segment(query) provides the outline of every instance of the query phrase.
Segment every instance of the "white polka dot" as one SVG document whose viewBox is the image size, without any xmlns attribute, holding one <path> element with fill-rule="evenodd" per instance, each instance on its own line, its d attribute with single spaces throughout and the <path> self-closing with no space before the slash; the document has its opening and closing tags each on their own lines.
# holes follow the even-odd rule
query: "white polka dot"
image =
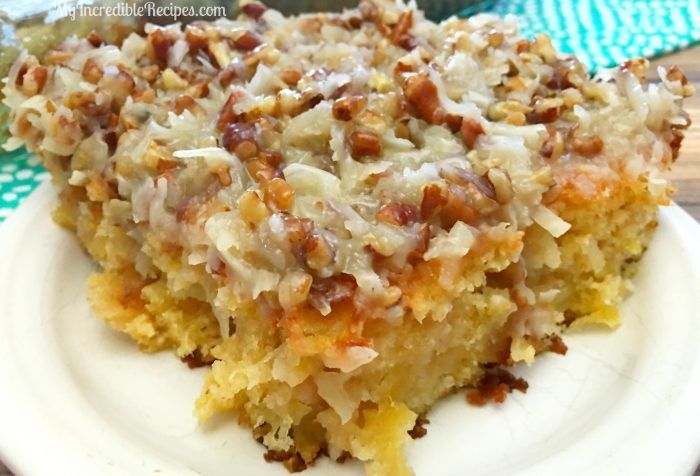
<svg viewBox="0 0 700 476">
<path fill-rule="evenodd" d="M 11 192 L 7 192 L 2 195 L 2 199 L 6 201 L 16 201 L 18 197 L 17 194 Z"/>
<path fill-rule="evenodd" d="M 8 183 L 13 181 L 13 179 L 11 175 L 3 173 L 0 173 L 0 183 Z"/>
<path fill-rule="evenodd" d="M 44 171 L 39 173 L 34 176 L 34 180 L 38 182 L 41 182 L 51 177 L 49 173 Z"/>
<path fill-rule="evenodd" d="M 2 166 L 1 171 L 2 169 L 2 172 L 10 173 L 15 171 L 17 169 L 17 165 L 15 164 L 9 164 Z"/>
<path fill-rule="evenodd" d="M 16 193 L 25 193 L 31 191 L 31 186 L 23 184 L 21 185 L 15 185 L 17 186 L 13 187 L 13 191 Z"/>
<path fill-rule="evenodd" d="M 40 160 L 38 156 L 34 155 L 33 155 L 27 160 L 27 164 L 31 166 L 36 166 L 40 164 Z"/>
<path fill-rule="evenodd" d="M 33 175 L 33 170 L 24 169 L 15 173 L 15 177 L 19 180 L 25 180 L 30 179 Z"/>
<path fill-rule="evenodd" d="M 0 208 L 0 218 L 7 218 L 10 214 L 12 210 L 4 208 Z"/>
</svg>

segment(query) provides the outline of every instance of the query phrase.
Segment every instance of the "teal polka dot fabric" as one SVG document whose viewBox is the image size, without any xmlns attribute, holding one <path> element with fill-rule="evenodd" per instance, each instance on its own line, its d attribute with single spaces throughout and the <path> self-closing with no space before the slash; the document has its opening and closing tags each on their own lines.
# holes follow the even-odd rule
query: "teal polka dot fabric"
<svg viewBox="0 0 700 476">
<path fill-rule="evenodd" d="M 614 66 L 629 58 L 640 57 L 654 57 L 685 48 L 700 41 L 700 0 L 491 0 L 482 2 L 462 11 L 460 16 L 468 16 L 484 11 L 503 16 L 511 14 L 516 16 L 522 35 L 531 39 L 536 33 L 545 32 L 551 37 L 554 47 L 561 52 L 575 55 L 593 70 Z"/>
<path fill-rule="evenodd" d="M 38 159 L 34 154 L 28 153 L 24 149 L 10 153 L 4 153 L 0 158 L 0 222 L 8 217 L 13 209 L 14 209 L 43 181 L 50 177 L 40 164 Z"/>
<path fill-rule="evenodd" d="M 545 32 L 550 35 L 555 48 L 562 52 L 576 55 L 594 71 L 601 68 L 614 66 L 628 58 L 639 57 L 654 57 L 687 47 L 700 41 L 700 0 L 483 0 L 460 12 L 460 16 L 469 16 L 481 12 L 489 12 L 503 16 L 512 14 L 516 17 L 524 37 L 531 38 L 538 32 Z M 4 220 L 40 182 L 46 179 L 47 174 L 40 166 L 37 159 L 23 149 L 9 153 L 0 153 L 0 222 Z"/>
</svg>

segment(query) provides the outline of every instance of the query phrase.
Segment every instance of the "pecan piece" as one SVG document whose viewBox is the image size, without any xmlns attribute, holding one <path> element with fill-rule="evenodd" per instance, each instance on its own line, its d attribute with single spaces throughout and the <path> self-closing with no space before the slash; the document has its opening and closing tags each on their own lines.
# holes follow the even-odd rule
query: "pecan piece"
<svg viewBox="0 0 700 476">
<path fill-rule="evenodd" d="M 257 2 L 251 2 L 242 6 L 242 10 L 246 15 L 255 20 L 258 21 L 267 10 L 267 7 L 261 3 Z"/>
<path fill-rule="evenodd" d="M 366 105 L 367 99 L 362 96 L 348 96 L 336 100 L 332 107 L 332 112 L 335 119 L 344 121 L 348 121 Z"/>
<path fill-rule="evenodd" d="M 351 155 L 354 157 L 376 156 L 381 154 L 382 148 L 379 138 L 376 134 L 369 132 L 354 131 L 348 138 L 348 143 L 350 147 Z"/>
<path fill-rule="evenodd" d="M 241 51 L 251 51 L 253 50 L 263 43 L 263 41 L 261 37 L 255 33 L 250 31 L 246 31 L 234 41 L 234 47 Z"/>
<path fill-rule="evenodd" d="M 419 74 L 410 74 L 404 82 L 403 87 L 406 98 L 416 111 L 418 118 L 422 119 L 431 124 L 437 124 L 441 123 L 444 115 L 444 111 L 440 105 L 437 87 L 424 73 Z"/>
<path fill-rule="evenodd" d="M 307 218 L 300 218 L 296 216 L 287 214 L 282 214 L 281 216 L 289 242 L 294 246 L 300 246 L 306 241 L 312 232 L 314 226 L 312 221 Z"/>
<path fill-rule="evenodd" d="M 217 121 L 217 127 L 220 131 L 224 132 L 228 125 L 232 123 L 237 121 L 239 118 L 238 114 L 234 111 L 234 106 L 240 98 L 240 93 L 235 92 L 230 94 L 226 102 L 219 113 L 219 117 Z"/>
<path fill-rule="evenodd" d="M 236 154 L 240 160 L 245 160 L 251 158 L 257 154 L 256 131 L 255 125 L 250 123 L 233 123 L 228 126 L 225 131 L 222 138 L 222 146 L 227 150 Z"/>
<path fill-rule="evenodd" d="M 103 72 L 102 69 L 93 58 L 88 58 L 85 62 L 82 71 L 82 76 L 89 82 L 94 84 L 98 83 L 103 76 Z"/>
<path fill-rule="evenodd" d="M 675 65 L 668 69 L 666 76 L 668 80 L 673 81 L 679 81 L 682 86 L 688 85 L 688 79 L 683 73 L 678 66 Z"/>
<path fill-rule="evenodd" d="M 294 190 L 283 178 L 274 178 L 263 185 L 264 199 L 265 203 L 270 209 L 280 211 L 289 211 L 294 203 Z"/>
<path fill-rule="evenodd" d="M 284 176 L 281 170 L 269 164 L 263 160 L 256 158 L 245 162 L 245 165 L 248 172 L 256 181 L 263 183 L 274 179 L 275 178 L 283 178 Z"/>
<path fill-rule="evenodd" d="M 197 104 L 191 96 L 184 94 L 180 94 L 175 98 L 174 103 L 174 110 L 175 114 L 179 115 L 186 109 L 191 111 L 195 108 Z"/>
<path fill-rule="evenodd" d="M 582 136 L 577 136 L 572 139 L 570 143 L 572 148 L 576 153 L 585 157 L 591 157 L 599 154 L 603 151 L 604 144 L 601 138 L 597 135 L 584 135 Z"/>
<path fill-rule="evenodd" d="M 48 77 L 48 71 L 46 67 L 39 65 L 32 65 L 24 74 L 22 80 L 21 89 L 24 94 L 28 96 L 33 96 L 40 93 L 43 88 L 44 87 Z"/>
<path fill-rule="evenodd" d="M 302 254 L 309 268 L 318 271 L 329 265 L 333 261 L 334 255 L 333 251 L 325 239 L 321 236 L 317 234 L 311 234 L 304 242 L 302 250 Z"/>
<path fill-rule="evenodd" d="M 355 292 L 357 285 L 353 277 L 346 274 L 341 274 L 330 278 L 314 280 L 310 290 L 308 300 L 311 305 L 317 309 L 330 311 L 330 307 L 335 304 L 344 300 L 352 298 Z"/>
<path fill-rule="evenodd" d="M 301 72 L 295 69 L 286 69 L 280 72 L 280 79 L 290 86 L 295 86 L 300 80 L 302 76 Z"/>
<path fill-rule="evenodd" d="M 113 106 L 120 107 L 123 105 L 126 99 L 135 88 L 135 80 L 125 71 L 121 70 L 115 75 L 108 75 L 103 77 L 102 82 L 104 88 L 110 92 L 112 98 Z"/>
<path fill-rule="evenodd" d="M 379 209 L 376 215 L 377 221 L 397 226 L 403 226 L 417 221 L 420 217 L 420 211 L 414 206 L 409 204 L 392 202 L 382 205 Z"/>
<path fill-rule="evenodd" d="M 251 225 L 256 225 L 269 217 L 270 212 L 266 205 L 256 192 L 249 190 L 244 192 L 239 199 L 239 210 L 242 218 Z"/>
<path fill-rule="evenodd" d="M 438 184 L 431 184 L 424 187 L 420 210 L 421 216 L 423 220 L 427 220 L 435 216 L 446 202 L 442 189 Z"/>
<path fill-rule="evenodd" d="M 94 47 L 96 48 L 100 46 L 104 42 L 100 35 L 96 32 L 93 30 L 88 34 L 86 38 L 89 43 Z"/>
<path fill-rule="evenodd" d="M 464 118 L 461 125 L 460 130 L 460 134 L 464 143 L 469 149 L 473 149 L 476 142 L 479 137 L 485 132 L 480 122 L 472 118 Z"/>
<path fill-rule="evenodd" d="M 175 42 L 170 34 L 161 28 L 155 28 L 149 35 L 149 39 L 153 49 L 153 53 L 156 63 L 162 68 L 167 67 L 168 57 L 168 52 Z"/>
<path fill-rule="evenodd" d="M 201 50 L 205 50 L 208 44 L 208 38 L 204 31 L 200 28 L 196 26 L 192 25 L 188 25 L 185 29 L 185 39 L 189 45 L 189 54 L 195 54 Z"/>
<path fill-rule="evenodd" d="M 389 35 L 389 39 L 392 43 L 405 49 L 410 50 L 415 46 L 415 41 L 408 31 L 413 24 L 413 10 L 408 10 L 408 11 L 401 13 L 397 22 L 392 29 Z"/>
<path fill-rule="evenodd" d="M 471 172 L 459 167 L 449 166 L 441 168 L 440 173 L 441 177 L 453 183 L 466 187 L 474 186 L 480 194 L 490 199 L 495 200 L 496 196 L 495 190 L 493 185 L 487 178 L 479 176 Z"/>
</svg>

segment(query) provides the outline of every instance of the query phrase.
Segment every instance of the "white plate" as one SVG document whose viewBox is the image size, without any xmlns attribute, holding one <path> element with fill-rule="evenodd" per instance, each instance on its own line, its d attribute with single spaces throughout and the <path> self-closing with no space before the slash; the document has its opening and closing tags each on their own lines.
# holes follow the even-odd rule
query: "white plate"
<svg viewBox="0 0 700 476">
<path fill-rule="evenodd" d="M 72 235 L 50 222 L 49 214 L 55 191 L 44 184 L 0 228 L 0 458 L 21 474 L 238 475 L 287 475 L 282 466 L 263 462 L 263 451 L 246 430 L 223 418 L 200 429 L 191 411 L 202 381 L 203 370 L 191 371 L 170 353 L 143 355 L 126 337 L 113 332 L 91 314 L 85 299 L 85 281 L 93 266 Z M 700 455 L 700 226 L 676 206 L 662 210 L 659 229 L 635 279 L 636 291 L 622 306 L 623 326 L 615 332 L 587 332 L 567 335 L 568 356 L 544 355 L 532 366 L 515 369 L 531 383 L 527 395 L 513 394 L 502 406 L 469 407 L 461 393 L 440 402 L 429 415 L 428 435 L 411 446 L 409 456 L 417 475 L 506 475 L 619 474 L 690 475 Z M 339 465 L 322 458 L 306 475 L 362 474 L 359 463 Z"/>
</svg>

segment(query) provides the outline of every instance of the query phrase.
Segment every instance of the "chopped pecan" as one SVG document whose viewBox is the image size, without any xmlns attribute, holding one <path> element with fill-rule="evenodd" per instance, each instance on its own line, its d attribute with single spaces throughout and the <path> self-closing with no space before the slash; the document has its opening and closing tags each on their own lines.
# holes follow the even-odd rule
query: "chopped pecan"
<svg viewBox="0 0 700 476">
<path fill-rule="evenodd" d="M 424 187 L 420 210 L 421 216 L 423 220 L 428 220 L 437 214 L 447 201 L 443 194 L 442 188 L 436 184 L 431 184 Z"/>
<path fill-rule="evenodd" d="M 417 242 L 416 246 L 411 252 L 408 256 L 408 261 L 413 262 L 421 260 L 424 254 L 427 250 L 429 246 L 430 236 L 430 227 L 427 223 L 423 223 L 418 231 Z"/>
<path fill-rule="evenodd" d="M 452 133 L 456 133 L 460 131 L 462 123 L 462 117 L 454 114 L 444 113 L 443 120 L 446 126 L 450 129 Z"/>
<path fill-rule="evenodd" d="M 358 29 L 362 26 L 363 22 L 362 18 L 358 16 L 352 16 L 347 19 L 347 21 L 348 25 L 353 29 Z"/>
<path fill-rule="evenodd" d="M 185 39 L 189 45 L 189 54 L 196 54 L 198 51 L 206 49 L 208 44 L 208 38 L 205 32 L 200 28 L 194 25 L 188 25 L 185 29 L 184 33 Z"/>
<path fill-rule="evenodd" d="M 281 216 L 289 242 L 296 246 L 302 246 L 304 242 L 308 239 L 313 230 L 314 226 L 313 222 L 309 219 L 287 214 L 282 214 Z"/>
<path fill-rule="evenodd" d="M 355 280 L 352 276 L 345 274 L 339 275 L 324 279 L 316 279 L 312 285 L 309 294 L 309 303 L 314 307 L 318 309 L 322 309 L 347 299 L 352 298 L 357 287 Z"/>
<path fill-rule="evenodd" d="M 571 147 L 576 153 L 585 157 L 591 157 L 599 154 L 603 151 L 604 144 L 601 138 L 597 135 L 584 135 L 580 136 L 575 136 L 570 140 Z"/>
<path fill-rule="evenodd" d="M 460 134 L 464 143 L 469 149 L 473 149 L 477 139 L 485 132 L 480 122 L 475 119 L 471 118 L 464 118 L 461 125 L 460 130 Z"/>
<path fill-rule="evenodd" d="M 117 108 L 121 106 L 134 89 L 135 85 L 135 80 L 125 71 L 121 70 L 115 75 L 107 75 L 103 77 L 102 82 L 104 88 L 109 91 L 112 98 L 113 105 L 117 106 Z"/>
<path fill-rule="evenodd" d="M 369 132 L 355 131 L 349 136 L 348 141 L 350 148 L 351 155 L 354 157 L 358 157 L 375 156 L 381 154 L 382 148 L 379 138 L 376 134 Z"/>
<path fill-rule="evenodd" d="M 510 177 L 506 171 L 498 168 L 491 168 L 487 173 L 488 179 L 493 186 L 495 191 L 496 201 L 501 204 L 506 204 L 514 197 L 514 193 Z"/>
<path fill-rule="evenodd" d="M 541 155 L 546 158 L 553 161 L 558 159 L 563 154 L 565 149 L 563 137 L 561 131 L 556 130 L 551 132 L 545 141 L 540 151 Z"/>
<path fill-rule="evenodd" d="M 301 72 L 295 69 L 286 69 L 280 72 L 280 79 L 290 86 L 295 86 L 300 80 L 302 76 Z"/>
<path fill-rule="evenodd" d="M 503 33 L 498 31 L 492 31 L 492 32 L 488 34 L 487 39 L 488 42 L 490 47 L 496 48 L 500 47 L 503 43 L 505 39 L 505 37 Z"/>
<path fill-rule="evenodd" d="M 270 212 L 266 205 L 256 192 L 249 190 L 243 193 L 239 199 L 239 210 L 242 218 L 251 225 L 256 225 L 269 217 Z"/>
<path fill-rule="evenodd" d="M 546 86 L 551 89 L 561 90 L 574 87 L 574 88 L 581 84 L 582 80 L 574 70 L 576 66 L 567 59 L 558 59 L 553 66 L 553 76 L 547 81 Z"/>
<path fill-rule="evenodd" d="M 634 59 L 629 59 L 623 63 L 619 68 L 623 71 L 627 71 L 636 77 L 641 84 L 642 84 L 646 81 L 649 64 L 648 60 L 645 58 L 632 58 Z"/>
<path fill-rule="evenodd" d="M 74 52 L 70 50 L 53 50 L 44 55 L 44 63 L 46 64 L 53 65 L 64 64 L 74 56 Z"/>
<path fill-rule="evenodd" d="M 372 2 L 368 0 L 361 0 L 358 5 L 358 9 L 363 19 L 367 21 L 374 22 L 379 19 L 379 10 L 377 6 Z"/>
<path fill-rule="evenodd" d="M 246 15 L 255 20 L 258 21 L 267 10 L 267 7 L 261 3 L 257 2 L 251 2 L 242 6 L 242 10 Z"/>
<path fill-rule="evenodd" d="M 493 185 L 488 178 L 482 177 L 475 174 L 460 167 L 448 166 L 441 168 L 439 175 L 450 182 L 463 186 L 474 186 L 480 194 L 490 199 L 495 200 L 496 196 L 495 190 Z"/>
<path fill-rule="evenodd" d="M 82 71 L 82 75 L 85 79 L 91 83 L 96 84 L 103 77 L 103 73 L 102 69 L 93 58 L 88 58 L 85 62 Z"/>
<path fill-rule="evenodd" d="M 471 201 L 464 188 L 458 186 L 453 184 L 449 184 L 447 190 L 445 204 L 440 212 L 440 217 L 441 225 L 446 229 L 450 229 L 456 222 L 461 221 L 470 224 L 474 223 L 477 217 L 477 213 L 472 206 Z"/>
<path fill-rule="evenodd" d="M 168 62 L 168 53 L 175 41 L 171 34 L 162 28 L 157 28 L 149 33 L 149 40 L 153 49 L 153 53 L 156 63 L 162 68 L 166 67 Z"/>
<path fill-rule="evenodd" d="M 394 44 L 409 50 L 415 46 L 415 42 L 412 36 L 408 32 L 413 24 L 413 10 L 409 10 L 400 14 L 397 22 L 392 29 L 389 35 L 389 40 Z"/>
<path fill-rule="evenodd" d="M 682 131 L 675 129 L 671 129 L 671 139 L 669 142 L 669 146 L 671 150 L 672 154 L 672 160 L 676 160 L 679 156 L 680 150 L 681 145 L 684 138 L 684 135 Z"/>
<path fill-rule="evenodd" d="M 302 250 L 302 254 L 309 268 L 318 271 L 329 265 L 333 261 L 334 255 L 333 251 L 328 243 L 321 235 L 315 234 L 311 234 L 304 242 Z"/>
<path fill-rule="evenodd" d="M 222 146 L 227 150 L 236 154 L 240 160 L 245 160 L 251 158 L 257 154 L 258 150 L 256 140 L 256 129 L 255 124 L 247 123 L 232 123 L 225 129 L 222 139 Z"/>
<path fill-rule="evenodd" d="M 348 96 L 336 100 L 332 107 L 332 112 L 335 119 L 344 121 L 348 121 L 367 104 L 367 99 L 363 96 Z"/>
<path fill-rule="evenodd" d="M 63 104 L 68 108 L 76 112 L 79 112 L 86 121 L 93 120 L 102 128 L 106 128 L 109 124 L 111 116 L 111 111 L 108 104 L 97 105 L 94 93 L 86 91 L 74 91 L 67 94 L 64 99 Z"/>
<path fill-rule="evenodd" d="M 89 43 L 94 47 L 96 48 L 100 46 L 104 42 L 100 35 L 96 32 L 93 30 L 88 34 L 86 38 Z"/>
<path fill-rule="evenodd" d="M 219 113 L 219 117 L 217 121 L 217 127 L 220 131 L 224 132 L 228 126 L 230 124 L 237 121 L 239 118 L 238 114 L 234 110 L 234 106 L 240 98 L 241 94 L 237 92 L 232 92 L 229 96 L 226 102 Z"/>
<path fill-rule="evenodd" d="M 263 183 L 274 179 L 275 178 L 283 178 L 284 176 L 280 169 L 272 166 L 263 160 L 256 158 L 245 162 L 245 165 L 248 172 L 256 181 Z"/>
<path fill-rule="evenodd" d="M 423 197 L 421 205 L 421 215 L 423 220 L 427 220 L 438 215 L 442 228 L 449 229 L 458 221 L 460 221 L 471 224 L 475 221 L 477 214 L 472 205 L 472 199 L 467 193 L 466 189 L 455 184 L 449 184 L 444 190 L 436 184 L 432 184 L 425 187 L 423 191 Z"/>
<path fill-rule="evenodd" d="M 417 117 L 431 124 L 440 124 L 444 118 L 444 111 L 440 105 L 437 87 L 424 73 L 420 74 L 409 74 L 405 80 L 403 86 L 404 93 L 408 101 L 413 107 L 417 113 Z"/>
<path fill-rule="evenodd" d="M 24 73 L 21 84 L 22 93 L 28 96 L 33 96 L 40 93 L 46 83 L 48 76 L 48 71 L 46 67 L 39 65 L 33 65 Z"/>
<path fill-rule="evenodd" d="M 251 51 L 253 50 L 263 43 L 263 41 L 261 37 L 255 33 L 250 31 L 246 31 L 235 40 L 234 41 L 234 47 L 241 51 Z"/>
<path fill-rule="evenodd" d="M 184 94 L 180 94 L 173 100 L 174 110 L 175 114 L 179 115 L 185 110 L 192 110 L 196 105 L 196 103 L 192 97 L 188 95 Z"/>
<path fill-rule="evenodd" d="M 232 65 L 227 65 L 217 74 L 216 78 L 223 89 L 225 89 L 237 78 L 238 74 L 236 68 Z"/>
<path fill-rule="evenodd" d="M 154 89 L 138 87 L 132 92 L 132 97 L 134 102 L 153 103 L 156 97 Z"/>
<path fill-rule="evenodd" d="M 157 79 L 160 72 L 158 65 L 152 64 L 153 65 L 148 65 L 138 68 L 136 72 L 138 76 L 150 83 L 151 83 Z"/>
<path fill-rule="evenodd" d="M 264 200 L 266 204 L 270 209 L 278 211 L 289 211 L 294 203 L 294 190 L 283 178 L 273 178 L 273 179 L 263 184 Z"/>
<path fill-rule="evenodd" d="M 280 152 L 274 151 L 263 151 L 258 154 L 258 158 L 273 167 L 277 167 L 282 163 L 283 158 Z"/>
<path fill-rule="evenodd" d="M 288 311 L 305 302 L 306 302 L 313 280 L 312 276 L 307 273 L 300 271 L 290 271 L 283 277 L 278 286 L 278 299 L 281 306 L 285 311 Z"/>
<path fill-rule="evenodd" d="M 377 221 L 397 226 L 403 226 L 417 221 L 420 217 L 420 211 L 414 206 L 409 204 L 393 202 L 382 205 L 379 209 L 376 215 Z"/>
<path fill-rule="evenodd" d="M 673 81 L 679 81 L 682 86 L 688 85 L 688 79 L 683 73 L 678 66 L 675 65 L 668 69 L 666 76 L 668 80 Z"/>
</svg>

